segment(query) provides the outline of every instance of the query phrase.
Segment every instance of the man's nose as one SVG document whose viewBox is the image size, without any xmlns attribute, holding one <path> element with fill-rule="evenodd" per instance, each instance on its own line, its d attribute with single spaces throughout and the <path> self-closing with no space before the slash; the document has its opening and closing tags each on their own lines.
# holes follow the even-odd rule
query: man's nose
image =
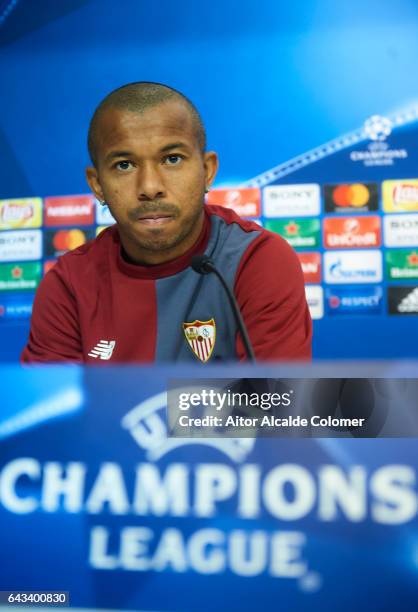
<svg viewBox="0 0 418 612">
<path fill-rule="evenodd" d="M 138 173 L 138 180 L 137 191 L 139 200 L 153 200 L 161 198 L 165 196 L 165 188 L 161 174 L 157 165 L 153 163 L 145 163 Z"/>
</svg>

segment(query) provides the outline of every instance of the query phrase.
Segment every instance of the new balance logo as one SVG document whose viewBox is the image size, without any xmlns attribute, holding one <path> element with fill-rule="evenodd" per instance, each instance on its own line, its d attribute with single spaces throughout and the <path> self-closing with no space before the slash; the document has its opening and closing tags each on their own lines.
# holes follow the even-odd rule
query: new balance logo
<svg viewBox="0 0 418 612">
<path fill-rule="evenodd" d="M 112 356 L 116 341 L 112 340 L 112 341 L 101 340 L 87 355 L 93 358 L 99 358 L 103 360 L 109 360 Z"/>
</svg>

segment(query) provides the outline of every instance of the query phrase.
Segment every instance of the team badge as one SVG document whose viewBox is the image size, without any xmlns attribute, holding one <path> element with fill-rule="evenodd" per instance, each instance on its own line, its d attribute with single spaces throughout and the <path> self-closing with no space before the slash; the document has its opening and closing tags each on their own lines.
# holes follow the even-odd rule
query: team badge
<svg viewBox="0 0 418 612">
<path fill-rule="evenodd" d="M 183 323 L 183 330 L 189 345 L 197 357 L 204 363 L 208 361 L 211 356 L 215 344 L 216 330 L 215 320 L 213 319 L 204 322 L 197 320 L 191 323 Z"/>
</svg>

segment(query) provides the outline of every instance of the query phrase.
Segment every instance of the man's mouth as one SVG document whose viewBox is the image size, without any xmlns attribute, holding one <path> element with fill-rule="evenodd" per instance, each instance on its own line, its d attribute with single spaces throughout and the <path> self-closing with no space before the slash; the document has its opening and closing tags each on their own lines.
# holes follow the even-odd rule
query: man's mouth
<svg viewBox="0 0 418 612">
<path fill-rule="evenodd" d="M 173 215 L 165 213 L 143 213 L 137 217 L 137 221 L 143 224 L 151 226 L 159 226 L 167 224 L 173 220 Z"/>
</svg>

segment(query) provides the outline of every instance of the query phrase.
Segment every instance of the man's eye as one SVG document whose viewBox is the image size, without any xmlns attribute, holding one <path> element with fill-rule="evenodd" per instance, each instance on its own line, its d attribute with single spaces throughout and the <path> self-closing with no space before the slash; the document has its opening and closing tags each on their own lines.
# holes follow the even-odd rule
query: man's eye
<svg viewBox="0 0 418 612">
<path fill-rule="evenodd" d="M 120 161 L 115 164 L 115 168 L 123 171 L 130 170 L 132 166 L 132 162 L 124 160 L 122 161 Z"/>
<path fill-rule="evenodd" d="M 183 160 L 183 157 L 180 155 L 170 155 L 166 157 L 165 156 L 164 160 L 167 165 L 172 165 L 170 166 L 177 165 Z"/>
</svg>

